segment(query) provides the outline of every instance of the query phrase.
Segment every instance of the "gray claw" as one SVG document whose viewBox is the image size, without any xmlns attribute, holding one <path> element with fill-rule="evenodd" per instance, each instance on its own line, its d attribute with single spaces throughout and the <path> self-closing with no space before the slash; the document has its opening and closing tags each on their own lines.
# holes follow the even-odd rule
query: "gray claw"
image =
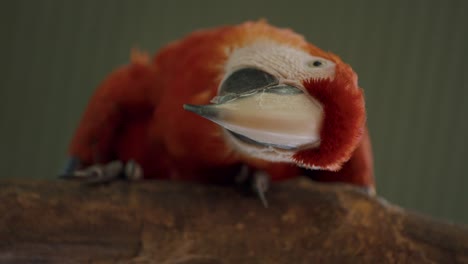
<svg viewBox="0 0 468 264">
<path fill-rule="evenodd" d="M 61 178 L 82 180 L 86 182 L 91 184 L 96 183 L 102 183 L 111 181 L 121 176 L 123 171 L 123 163 L 120 161 L 113 161 L 106 164 L 98 164 L 82 169 L 76 169 L 72 171 L 65 173 L 59 176 Z"/>
<path fill-rule="evenodd" d="M 70 176 L 81 166 L 81 162 L 79 158 L 73 157 L 69 157 L 66 163 L 61 175 L 58 177 L 62 178 L 66 178 Z"/>
<path fill-rule="evenodd" d="M 143 169 L 139 164 L 132 160 L 128 161 L 125 165 L 122 161 L 118 160 L 105 164 L 98 164 L 82 169 L 78 169 L 80 166 L 79 160 L 75 158 L 71 158 L 68 162 L 64 171 L 64 174 L 60 175 L 60 178 L 73 179 L 83 180 L 86 184 L 94 184 L 105 183 L 110 182 L 119 178 L 124 178 L 130 180 L 138 180 L 143 178 Z"/>
<path fill-rule="evenodd" d="M 253 181 L 252 186 L 254 190 L 255 191 L 262 202 L 265 208 L 268 208 L 268 202 L 265 195 L 267 191 L 269 188 L 270 179 L 268 175 L 264 172 L 260 171 L 257 171 L 253 176 Z"/>
<path fill-rule="evenodd" d="M 124 166 L 121 161 L 113 161 L 109 163 L 104 165 L 95 165 L 88 168 L 84 170 L 86 177 L 86 183 L 91 184 L 104 183 L 112 181 L 120 177 L 123 171 Z"/>
<path fill-rule="evenodd" d="M 260 170 L 252 171 L 252 169 L 246 165 L 243 165 L 237 175 L 234 179 L 235 183 L 240 186 L 247 189 L 248 192 L 254 192 L 259 198 L 264 206 L 268 209 L 268 202 L 265 195 L 269 188 L 270 179 L 269 175 L 265 172 Z"/>
<path fill-rule="evenodd" d="M 143 170 L 141 166 L 133 160 L 131 160 L 127 162 L 125 166 L 125 175 L 128 180 L 133 180 L 133 181 L 142 179 L 143 177 Z"/>
</svg>

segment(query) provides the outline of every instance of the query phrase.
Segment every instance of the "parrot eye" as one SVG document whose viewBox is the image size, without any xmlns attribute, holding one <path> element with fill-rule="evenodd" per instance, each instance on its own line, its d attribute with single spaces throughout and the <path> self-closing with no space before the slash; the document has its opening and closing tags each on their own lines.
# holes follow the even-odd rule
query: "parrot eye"
<svg viewBox="0 0 468 264">
<path fill-rule="evenodd" d="M 223 83 L 220 88 L 219 96 L 222 96 L 228 94 L 242 94 L 254 90 L 261 88 L 278 84 L 280 82 L 274 76 L 258 69 L 252 68 L 245 68 L 236 71 L 231 74 Z"/>
<path fill-rule="evenodd" d="M 308 64 L 309 67 L 319 67 L 325 64 L 324 63 L 324 62 L 320 60 L 312 60 L 314 61 L 309 61 Z"/>
</svg>

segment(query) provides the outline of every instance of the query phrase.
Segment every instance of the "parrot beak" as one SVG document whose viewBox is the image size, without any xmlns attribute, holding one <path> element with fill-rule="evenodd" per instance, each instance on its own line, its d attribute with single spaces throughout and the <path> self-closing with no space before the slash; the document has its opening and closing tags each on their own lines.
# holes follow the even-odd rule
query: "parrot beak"
<svg viewBox="0 0 468 264">
<path fill-rule="evenodd" d="M 216 123 L 229 131 L 238 139 L 247 143 L 274 147 L 289 150 L 315 146 L 320 143 L 320 130 L 323 117 L 323 108 L 316 100 L 298 88 L 287 85 L 281 84 L 247 92 L 242 94 L 229 94 L 214 98 L 215 104 L 207 105 L 193 105 L 185 104 L 184 109 L 195 113 Z"/>
</svg>

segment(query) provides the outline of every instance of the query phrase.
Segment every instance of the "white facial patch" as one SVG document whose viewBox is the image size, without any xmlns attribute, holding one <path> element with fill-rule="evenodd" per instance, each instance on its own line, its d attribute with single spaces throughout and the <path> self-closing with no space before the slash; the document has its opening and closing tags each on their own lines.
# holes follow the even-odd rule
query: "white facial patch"
<svg viewBox="0 0 468 264">
<path fill-rule="evenodd" d="M 301 50 L 274 42 L 266 40 L 261 40 L 245 47 L 239 48 L 233 51 L 230 55 L 225 67 L 226 76 L 236 70 L 247 67 L 260 69 L 273 75 L 281 81 L 291 81 L 295 83 L 299 83 L 303 80 L 314 78 L 334 78 L 335 70 L 335 63 L 320 57 L 313 56 Z"/>
<path fill-rule="evenodd" d="M 288 84 L 303 89 L 302 82 L 308 79 L 328 78 L 333 79 L 335 75 L 335 63 L 329 60 L 311 55 L 302 50 L 285 45 L 269 40 L 262 40 L 249 45 L 234 50 L 228 55 L 228 59 L 224 67 L 225 73 L 224 80 L 234 72 L 246 68 L 256 68 L 272 75 L 278 79 L 280 84 Z M 270 146 L 260 146 L 249 144 L 234 137 L 225 130 L 225 136 L 237 150 L 248 155 L 265 160 L 276 162 L 294 162 L 293 157 L 295 150 L 280 149 Z M 319 130 L 319 126 L 322 116 L 321 106 L 313 111 L 308 111 L 307 115 L 310 115 L 311 128 L 304 129 L 300 126 L 297 128 L 309 132 L 304 141 L 298 136 L 290 136 L 291 142 L 284 142 L 281 140 L 287 140 L 287 132 L 285 138 L 279 138 L 270 139 L 261 134 L 262 138 L 255 138 L 258 135 L 249 130 L 243 134 L 241 130 L 231 129 L 259 142 L 268 142 L 270 140 L 286 146 L 294 146 L 303 144 L 303 142 L 316 142 L 316 146 L 320 145 Z M 282 121 L 286 120 L 272 110 L 270 115 L 273 120 L 288 127 L 288 133 L 293 134 L 294 130 Z M 288 98 L 284 97 L 285 100 L 293 99 L 293 97 Z M 259 110 L 255 110 L 255 114 L 259 114 Z M 305 113 L 297 113 L 299 117 Z M 297 111 L 304 111 L 303 108 Z M 313 97 L 309 99 L 313 102 Z"/>
</svg>

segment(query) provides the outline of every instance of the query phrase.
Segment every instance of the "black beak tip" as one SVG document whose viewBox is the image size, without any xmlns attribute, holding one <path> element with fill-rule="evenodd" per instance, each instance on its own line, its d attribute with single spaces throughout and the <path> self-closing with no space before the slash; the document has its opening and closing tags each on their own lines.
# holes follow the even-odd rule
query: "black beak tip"
<svg viewBox="0 0 468 264">
<path fill-rule="evenodd" d="M 188 111 L 192 111 L 192 110 L 194 106 L 189 104 L 183 104 L 183 109 Z"/>
<path fill-rule="evenodd" d="M 184 104 L 183 106 L 184 110 L 192 112 L 196 114 L 200 115 L 202 114 L 202 110 L 200 106 L 188 104 Z"/>
<path fill-rule="evenodd" d="M 216 117 L 218 114 L 218 110 L 214 107 L 211 105 L 198 105 L 184 104 L 183 106 L 184 110 L 189 111 L 201 116 L 209 119 L 212 118 Z"/>
</svg>

